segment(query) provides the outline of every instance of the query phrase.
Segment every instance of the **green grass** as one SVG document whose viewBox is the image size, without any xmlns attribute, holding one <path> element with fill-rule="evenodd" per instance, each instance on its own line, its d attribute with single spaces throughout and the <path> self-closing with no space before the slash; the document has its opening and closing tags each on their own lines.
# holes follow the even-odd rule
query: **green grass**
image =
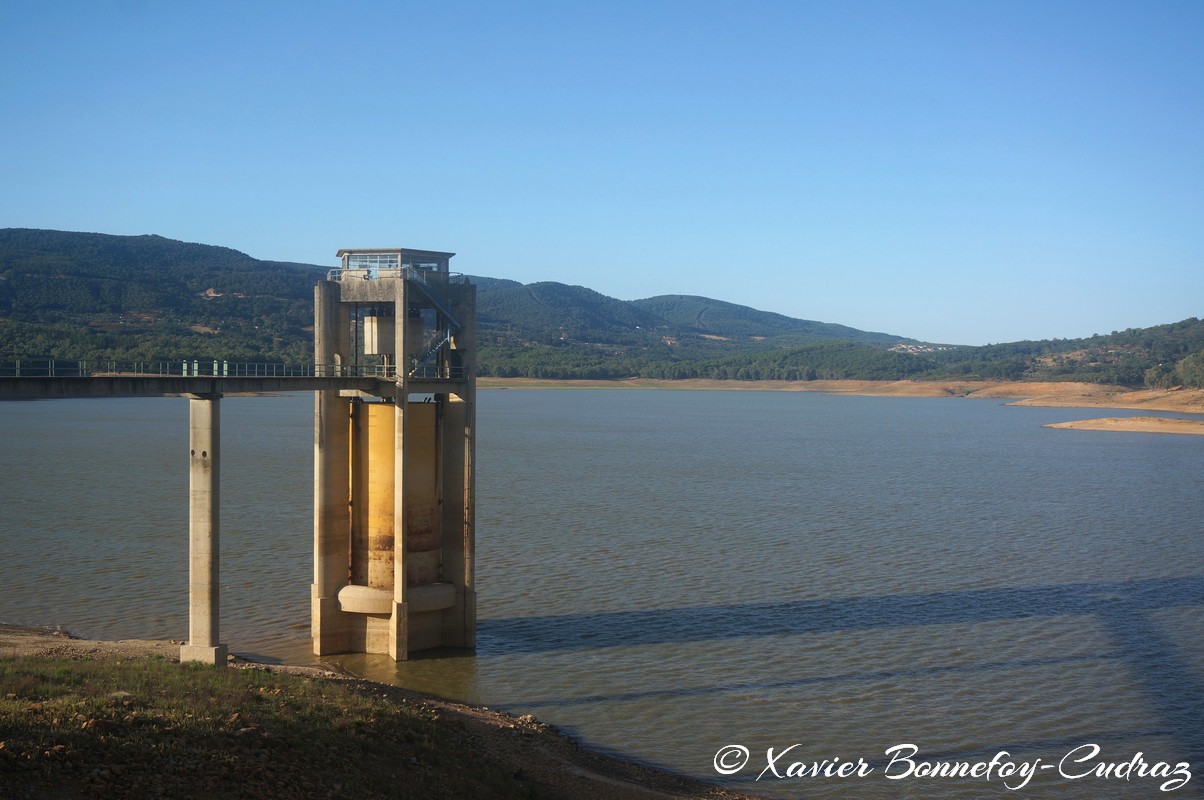
<svg viewBox="0 0 1204 800">
<path fill-rule="evenodd" d="M 515 778 L 510 768 L 481 758 L 464 730 L 439 721 L 419 704 L 403 704 L 368 686 L 259 671 L 180 665 L 159 657 L 109 661 L 56 658 L 0 659 L 0 785 L 21 787 L 16 797 L 53 797 L 83 794 L 108 797 L 257 798 L 533 797 L 533 787 Z"/>
</svg>

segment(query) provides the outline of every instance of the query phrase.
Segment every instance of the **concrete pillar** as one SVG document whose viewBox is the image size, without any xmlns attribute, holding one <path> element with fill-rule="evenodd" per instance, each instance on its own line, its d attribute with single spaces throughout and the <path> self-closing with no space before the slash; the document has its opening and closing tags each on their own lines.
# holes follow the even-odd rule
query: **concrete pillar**
<svg viewBox="0 0 1204 800">
<path fill-rule="evenodd" d="M 448 481 L 458 485 L 445 496 L 446 527 L 458 526 L 459 541 L 444 534 L 453 552 L 450 559 L 445 552 L 445 562 L 455 558 L 462 572 L 455 580 L 457 587 L 456 607 L 445 612 L 445 638 L 449 645 L 473 648 L 476 643 L 475 538 L 475 456 L 476 392 L 475 383 L 477 346 L 476 327 L 476 291 L 473 285 L 462 286 L 454 310 L 462 324 L 453 342 L 456 358 L 466 375 L 465 388 L 457 395 L 449 396 L 447 414 L 456 421 L 444 424 L 450 433 L 445 437 Z"/>
<path fill-rule="evenodd" d="M 196 661 L 214 665 L 225 665 L 227 653 L 226 645 L 219 643 L 219 619 L 220 607 L 219 586 L 220 430 L 219 395 L 189 395 L 190 420 L 189 429 L 190 463 L 189 582 L 189 641 L 181 649 L 181 662 Z"/>
<path fill-rule="evenodd" d="M 350 419 L 349 402 L 334 391 L 315 392 L 314 541 L 315 561 L 311 600 L 311 635 L 314 653 L 318 655 L 347 652 L 350 646 L 347 615 L 341 610 L 337 597 L 339 589 L 348 583 L 350 536 L 350 486 L 348 462 L 350 455 Z"/>
<path fill-rule="evenodd" d="M 442 428 L 443 520 L 442 553 L 443 579 L 456 587 L 456 604 L 442 613 L 442 644 L 454 647 L 475 647 L 475 601 L 473 565 L 473 518 L 471 458 L 472 454 L 471 404 L 458 395 L 449 395 L 444 407 Z"/>
<path fill-rule="evenodd" d="M 409 621 L 406 532 L 406 508 L 407 458 L 406 413 L 408 405 L 403 373 L 395 401 L 394 450 L 395 454 L 394 471 L 394 547 L 393 551 L 394 561 L 393 603 L 389 629 L 388 655 L 395 661 L 407 660 L 409 651 Z"/>
<path fill-rule="evenodd" d="M 407 377 L 409 370 L 409 349 L 422 337 L 411 335 L 412 329 L 408 315 L 407 285 L 405 280 L 397 280 L 394 286 L 394 310 L 399 322 L 395 327 L 395 351 L 398 355 L 397 383 L 394 398 L 394 476 L 393 480 L 394 524 L 394 549 L 393 601 L 388 628 L 389 637 L 387 649 L 388 654 L 394 661 L 407 660 L 409 651 L 409 617 L 406 540 L 406 411 L 408 403 Z"/>
<path fill-rule="evenodd" d="M 350 449 L 350 404 L 338 391 L 315 391 L 314 455 L 314 548 L 315 554 L 314 581 L 311 587 L 311 633 L 313 652 L 318 655 L 346 652 L 351 648 L 348 615 L 342 611 L 337 597 L 339 589 L 348 581 L 350 534 L 350 479 L 348 465 Z M 321 280 L 315 287 L 315 363 L 321 367 L 319 373 L 328 376 L 340 375 L 342 368 L 351 363 L 349 311 L 341 304 L 338 284 Z"/>
<path fill-rule="evenodd" d="M 327 281 L 320 281 L 315 287 L 315 362 L 318 367 L 317 375 L 331 377 L 340 376 L 342 367 L 350 364 L 350 324 L 349 313 L 340 303 L 339 288 L 337 284 Z"/>
</svg>

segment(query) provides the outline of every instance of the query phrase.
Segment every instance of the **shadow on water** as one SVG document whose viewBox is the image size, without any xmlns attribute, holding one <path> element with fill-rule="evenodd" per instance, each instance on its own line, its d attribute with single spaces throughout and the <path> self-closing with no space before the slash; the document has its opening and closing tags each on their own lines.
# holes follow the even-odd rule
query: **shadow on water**
<svg viewBox="0 0 1204 800">
<path fill-rule="evenodd" d="M 948 592 L 812 600 L 544 616 L 480 621 L 478 631 L 478 655 L 483 656 L 715 640 L 786 634 L 822 633 L 906 626 L 948 624 L 1051 616 L 1093 614 L 1106 617 L 1180 606 L 1204 604 L 1204 575 L 1183 578 L 1011 588 L 963 590 Z"/>
<path fill-rule="evenodd" d="M 1089 655 L 1034 659 L 1020 659 L 973 664 L 965 664 L 898 670 L 866 671 L 854 673 L 843 673 L 775 681 L 754 681 L 738 683 L 726 683 L 721 686 L 680 687 L 608 694 L 599 694 L 539 701 L 523 700 L 523 709 L 538 709 L 542 707 L 565 707 L 605 702 L 649 701 L 703 696 L 720 693 L 765 691 L 861 681 L 868 682 L 929 677 L 944 675 L 1008 670 L 1050 666 L 1065 666 L 1117 657 L 1112 654 L 1093 654 Z"/>
<path fill-rule="evenodd" d="M 1204 685 L 1176 642 L 1162 633 L 1151 611 L 1204 604 L 1204 576 L 1030 587 L 964 590 L 918 594 L 561 615 L 480 621 L 477 657 L 720 640 L 788 634 L 826 633 L 910 626 L 939 625 L 1087 614 L 1102 622 L 1115 647 L 1107 656 L 1128 665 L 1164 724 L 1161 732 L 1171 737 L 1198 770 L 1204 766 Z M 789 685 L 841 680 L 855 680 L 942 671 L 986 670 L 1075 661 L 1070 658 L 974 665 L 804 679 Z M 669 689 L 656 696 L 732 691 L 732 686 L 697 689 Z M 627 694 L 556 701 L 547 705 L 627 699 Z M 777 684 L 756 684 L 749 687 L 774 688 Z M 633 693 L 632 700 L 646 696 L 642 693 Z"/>
</svg>

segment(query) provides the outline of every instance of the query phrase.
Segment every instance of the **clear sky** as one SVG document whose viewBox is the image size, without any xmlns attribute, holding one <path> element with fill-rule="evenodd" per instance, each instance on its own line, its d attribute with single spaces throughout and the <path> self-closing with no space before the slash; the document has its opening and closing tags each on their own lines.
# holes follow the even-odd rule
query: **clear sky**
<svg viewBox="0 0 1204 800">
<path fill-rule="evenodd" d="M 188 2 L 168 0 L 10 0 L 0 13 L 0 226 L 144 234 L 233 247 L 258 258 L 333 265 L 339 247 L 414 247 L 458 252 L 452 268 L 469 274 L 579 284 L 625 300 L 670 293 L 703 295 L 795 316 L 935 341 L 971 344 L 1089 335 L 1204 316 L 1204 4 L 1198 0 L 1125 2 L 857 0 L 825 2 L 561 0 L 554 2 Z"/>
</svg>

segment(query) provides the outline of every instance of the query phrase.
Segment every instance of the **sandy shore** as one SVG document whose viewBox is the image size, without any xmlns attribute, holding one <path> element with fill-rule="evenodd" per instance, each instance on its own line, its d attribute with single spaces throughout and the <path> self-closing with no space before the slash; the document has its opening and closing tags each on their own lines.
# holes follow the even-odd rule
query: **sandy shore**
<svg viewBox="0 0 1204 800">
<path fill-rule="evenodd" d="M 1163 390 L 1133 389 L 1119 386 L 1068 382 L 932 381 L 868 381 L 856 380 L 792 382 L 788 381 L 729 381 L 696 379 L 675 381 L 643 379 L 613 380 L 561 380 L 480 378 L 477 386 L 482 389 L 652 389 L 809 392 L 841 395 L 915 397 L 977 398 L 1010 400 L 1010 405 L 1088 408 L 1106 408 L 1172 412 L 1204 415 L 1204 389 L 1173 389 Z M 1145 430 L 1120 418 L 1097 430 Z M 1190 432 L 1191 425 L 1159 426 L 1159 432 Z"/>
<path fill-rule="evenodd" d="M 519 772 L 545 796 L 579 800 L 667 800 L 671 798 L 698 798 L 702 800 L 748 800 L 747 796 L 631 762 L 582 749 L 575 741 L 530 716 L 518 717 L 485 709 L 423 696 L 395 686 L 374 683 L 342 674 L 329 665 L 262 665 L 235 657 L 230 664 L 233 668 L 270 670 L 368 686 L 373 694 L 387 697 L 395 705 L 415 707 L 464 733 L 473 744 L 464 754 L 466 770 L 482 751 Z M 150 656 L 179 659 L 180 643 L 162 640 L 131 640 L 109 641 L 76 639 L 60 629 L 39 629 L 0 623 L 0 659 L 21 657 L 78 658 L 118 660 Z M 62 794 L 54 790 L 46 798 L 58 798 Z"/>
<path fill-rule="evenodd" d="M 484 389 L 690 389 L 726 392 L 808 392 L 901 398 L 975 398 L 1012 401 L 1007 405 L 1079 408 L 1132 408 L 1139 411 L 1166 411 L 1179 413 L 1204 414 L 1204 389 L 1138 389 L 1095 383 L 1073 383 L 1006 381 L 657 381 L 631 377 L 624 381 L 547 381 L 536 378 L 478 378 L 477 387 Z M 1112 418 L 1046 425 L 1046 428 L 1073 428 L 1167 434 L 1204 434 L 1204 419 L 1169 420 L 1156 417 Z"/>
<path fill-rule="evenodd" d="M 1050 428 L 1093 430 L 1098 431 L 1118 431 L 1152 433 L 1204 435 L 1204 420 L 1196 420 L 1156 417 L 1129 417 L 1127 418 L 1102 418 L 1049 424 L 1044 426 Z"/>
</svg>

